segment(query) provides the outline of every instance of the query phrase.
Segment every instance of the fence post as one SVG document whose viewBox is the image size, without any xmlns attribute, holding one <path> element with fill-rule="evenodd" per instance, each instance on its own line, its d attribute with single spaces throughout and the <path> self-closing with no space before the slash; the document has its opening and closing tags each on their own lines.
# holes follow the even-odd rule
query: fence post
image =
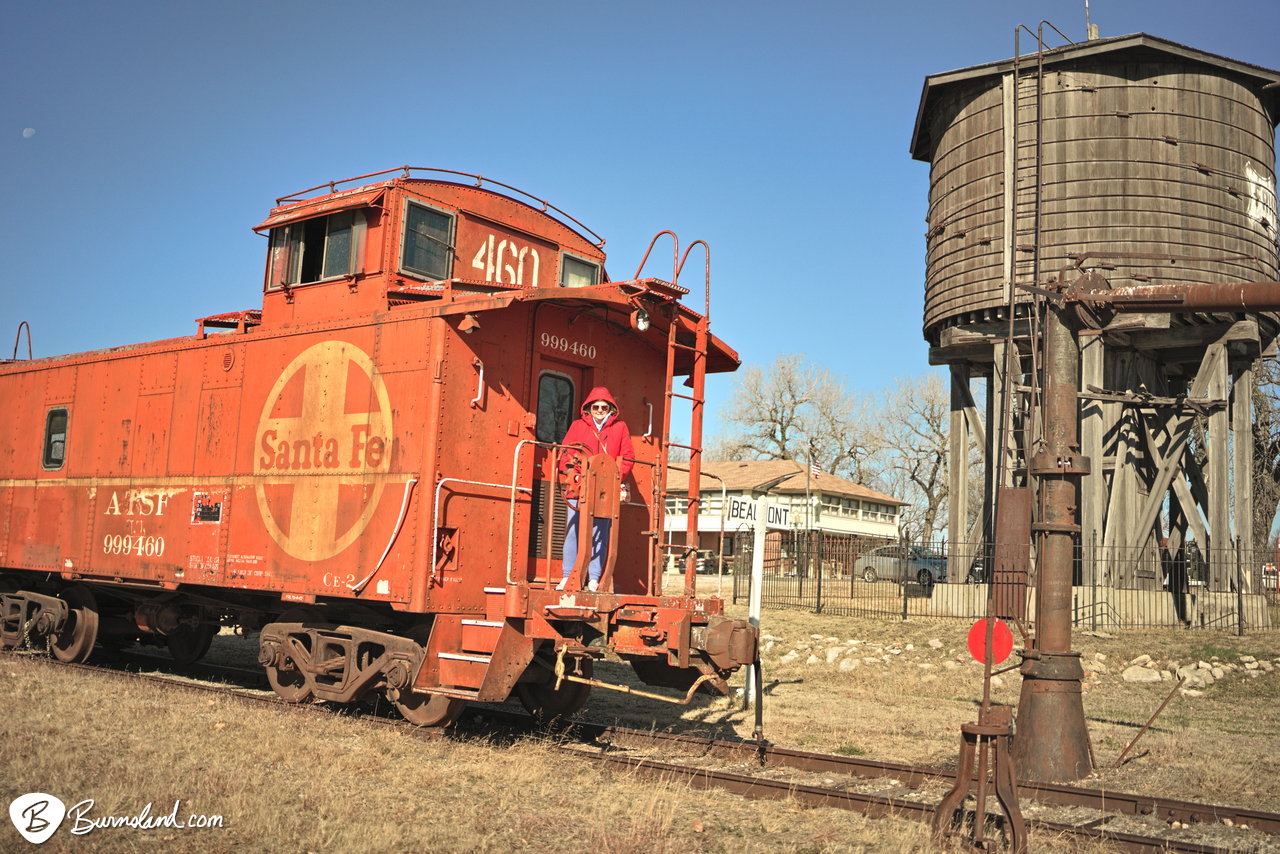
<svg viewBox="0 0 1280 854">
<path fill-rule="evenodd" d="M 1097 580 L 1098 576 L 1097 555 L 1097 532 L 1095 529 L 1091 534 L 1091 560 L 1094 562 L 1090 569 L 1091 583 L 1091 629 L 1097 632 Z"/>
<path fill-rule="evenodd" d="M 821 531 L 816 533 L 816 550 L 815 548 L 817 581 L 816 582 L 816 602 L 815 613 L 822 613 L 823 607 L 823 603 L 822 599 L 823 593 L 823 556 L 822 552 L 823 538 Z"/>
<path fill-rule="evenodd" d="M 1243 636 L 1245 619 L 1243 593 L 1243 570 L 1241 537 L 1236 536 L 1235 541 L 1236 572 L 1237 614 L 1237 636 Z"/>
</svg>

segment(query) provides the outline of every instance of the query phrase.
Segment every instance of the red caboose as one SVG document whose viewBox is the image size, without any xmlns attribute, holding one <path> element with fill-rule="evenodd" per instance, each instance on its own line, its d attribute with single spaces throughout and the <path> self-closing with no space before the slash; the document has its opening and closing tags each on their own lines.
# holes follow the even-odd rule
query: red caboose
<svg viewBox="0 0 1280 854">
<path fill-rule="evenodd" d="M 257 229 L 269 235 L 263 308 L 203 318 L 192 337 L 0 366 L 0 583 L 4 598 L 0 640 L 9 647 L 46 635 L 59 658 L 82 661 L 95 646 L 163 639 L 178 659 L 202 656 L 220 624 L 261 628 L 261 660 L 276 691 L 290 699 L 350 700 L 383 691 L 412 721 L 447 724 L 468 700 L 502 701 L 515 691 L 530 709 L 545 715 L 577 710 L 592 686 L 592 660 L 616 652 L 652 685 L 726 688 L 725 677 L 755 657 L 755 629 L 723 617 L 721 600 L 695 598 L 691 561 L 684 596 L 660 595 L 665 472 L 674 377 L 691 377 L 693 467 L 697 466 L 704 375 L 737 367 L 736 354 L 707 331 L 706 318 L 679 303 L 684 288 L 654 278 L 609 282 L 600 240 L 547 203 L 445 180 L 438 170 L 404 169 L 329 184 L 280 200 Z M 582 548 L 568 589 L 556 591 L 566 508 L 558 486 L 559 443 L 589 387 L 609 385 L 634 436 L 629 501 L 620 502 L 618 469 L 607 455 L 581 462 L 583 517 L 613 518 L 616 537 L 598 593 L 580 589 L 590 548 Z"/>
</svg>

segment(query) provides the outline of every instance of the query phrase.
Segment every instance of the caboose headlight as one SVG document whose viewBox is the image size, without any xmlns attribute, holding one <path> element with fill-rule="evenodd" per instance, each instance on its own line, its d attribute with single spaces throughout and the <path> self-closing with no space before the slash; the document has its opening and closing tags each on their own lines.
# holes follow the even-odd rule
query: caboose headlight
<svg viewBox="0 0 1280 854">
<path fill-rule="evenodd" d="M 648 312 L 643 308 L 636 308 L 632 313 L 630 318 L 632 327 L 637 331 L 642 333 L 648 330 L 650 326 L 650 317 Z"/>
</svg>

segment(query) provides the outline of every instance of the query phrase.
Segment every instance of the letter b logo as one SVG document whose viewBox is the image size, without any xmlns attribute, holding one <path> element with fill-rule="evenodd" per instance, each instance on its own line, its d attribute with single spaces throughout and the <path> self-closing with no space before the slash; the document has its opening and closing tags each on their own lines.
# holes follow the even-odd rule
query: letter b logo
<svg viewBox="0 0 1280 854">
<path fill-rule="evenodd" d="M 9 815 L 18 831 L 29 843 L 40 844 L 48 840 L 58 828 L 66 813 L 66 806 L 59 798 L 45 793 L 35 792 L 19 796 L 10 804 Z"/>
</svg>

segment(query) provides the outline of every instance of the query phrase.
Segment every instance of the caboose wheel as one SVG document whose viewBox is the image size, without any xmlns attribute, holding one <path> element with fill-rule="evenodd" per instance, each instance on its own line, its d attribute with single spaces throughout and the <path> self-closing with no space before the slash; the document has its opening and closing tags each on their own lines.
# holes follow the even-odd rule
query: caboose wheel
<svg viewBox="0 0 1280 854">
<path fill-rule="evenodd" d="M 95 644 L 98 632 L 99 618 L 95 597 L 87 585 L 77 584 L 68 588 L 59 595 L 67 602 L 70 612 L 68 622 L 59 633 L 51 638 L 50 649 L 56 659 L 68 663 L 81 663 L 87 660 Z"/>
<path fill-rule="evenodd" d="M 218 632 L 218 626 L 201 623 L 194 627 L 186 625 L 166 636 L 166 644 L 171 655 L 176 663 L 184 665 L 193 663 L 203 658 L 210 648 L 213 639 Z"/>
<path fill-rule="evenodd" d="M 289 703 L 301 703 L 310 701 L 314 696 L 306 678 L 292 659 L 287 657 L 283 666 L 265 665 L 266 676 L 271 687 L 282 700 Z M 288 623 L 293 622 L 305 622 L 312 618 L 312 614 L 302 609 L 293 609 L 283 613 L 277 618 L 278 622 Z M 311 650 L 306 649 L 308 656 Z"/>
<path fill-rule="evenodd" d="M 465 700 L 434 694 L 427 694 L 404 690 L 392 701 L 397 709 L 407 721 L 417 726 L 430 727 L 445 727 L 452 723 L 462 712 L 467 704 Z"/>
<path fill-rule="evenodd" d="M 560 718 L 575 714 L 584 707 L 591 691 L 591 686 L 580 682 L 563 681 L 558 691 L 554 689 L 555 677 L 553 673 L 543 670 L 546 680 L 535 682 L 519 682 L 516 686 L 516 694 L 524 708 L 542 723 L 550 723 Z M 593 676 L 593 659 L 583 658 L 565 661 L 567 673 L 589 679 Z"/>
</svg>

